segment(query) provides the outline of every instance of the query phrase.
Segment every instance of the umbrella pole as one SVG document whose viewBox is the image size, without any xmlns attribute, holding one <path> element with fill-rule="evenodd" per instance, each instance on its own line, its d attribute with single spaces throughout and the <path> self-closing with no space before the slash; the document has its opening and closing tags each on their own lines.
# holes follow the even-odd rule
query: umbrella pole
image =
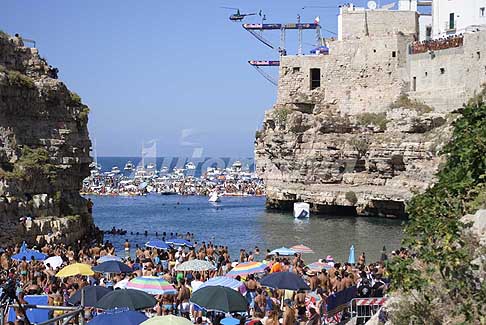
<svg viewBox="0 0 486 325">
<path fill-rule="evenodd" d="M 85 311 L 85 289 L 84 291 L 82 287 L 81 292 L 81 308 L 80 317 L 79 321 L 81 325 L 84 325 L 85 323 L 84 317 Z"/>
</svg>

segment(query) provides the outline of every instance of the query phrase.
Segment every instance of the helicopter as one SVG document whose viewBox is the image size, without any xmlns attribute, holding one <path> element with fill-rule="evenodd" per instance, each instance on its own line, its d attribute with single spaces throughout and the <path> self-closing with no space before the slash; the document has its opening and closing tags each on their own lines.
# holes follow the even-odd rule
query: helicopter
<svg viewBox="0 0 486 325">
<path fill-rule="evenodd" d="M 239 9 L 238 8 L 226 7 L 222 7 L 220 8 L 227 9 L 236 10 L 236 13 L 229 16 L 229 20 L 236 22 L 241 21 L 247 16 L 257 15 L 257 13 L 241 13 Z M 260 10 L 260 14 L 261 16 L 261 12 Z"/>
</svg>

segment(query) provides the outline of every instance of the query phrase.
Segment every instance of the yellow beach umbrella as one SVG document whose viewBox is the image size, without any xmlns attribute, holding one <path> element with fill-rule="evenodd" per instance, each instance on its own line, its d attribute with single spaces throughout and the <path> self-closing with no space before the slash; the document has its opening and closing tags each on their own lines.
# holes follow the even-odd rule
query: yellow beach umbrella
<svg viewBox="0 0 486 325">
<path fill-rule="evenodd" d="M 172 315 L 167 315 L 165 316 L 157 316 L 149 319 L 141 323 L 140 325 L 193 325 L 193 323 L 189 320 L 183 317 L 176 316 Z"/>
<path fill-rule="evenodd" d="M 93 275 L 94 273 L 90 265 L 81 263 L 75 263 L 70 265 L 69 265 L 60 270 L 56 275 L 56 277 L 66 277 L 78 275 L 88 276 L 89 275 Z"/>
</svg>

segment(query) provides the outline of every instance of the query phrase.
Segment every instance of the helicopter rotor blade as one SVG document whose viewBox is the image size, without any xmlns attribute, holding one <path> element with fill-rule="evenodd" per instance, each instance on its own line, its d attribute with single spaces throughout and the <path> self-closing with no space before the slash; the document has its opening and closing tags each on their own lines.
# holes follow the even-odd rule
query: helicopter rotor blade
<svg viewBox="0 0 486 325">
<path fill-rule="evenodd" d="M 233 10 L 239 10 L 239 8 L 227 7 L 221 6 L 220 8 L 224 9 Z"/>
<path fill-rule="evenodd" d="M 247 14 L 243 14 L 241 15 L 248 16 L 256 15 L 256 13 L 249 13 Z"/>
</svg>

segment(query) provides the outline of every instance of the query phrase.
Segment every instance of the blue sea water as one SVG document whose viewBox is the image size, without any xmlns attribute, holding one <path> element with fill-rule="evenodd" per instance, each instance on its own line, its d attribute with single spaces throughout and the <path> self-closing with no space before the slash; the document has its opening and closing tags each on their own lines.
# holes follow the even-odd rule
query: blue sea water
<svg viewBox="0 0 486 325">
<path fill-rule="evenodd" d="M 331 254 L 339 260 L 347 260 L 350 245 L 354 244 L 357 254 L 365 251 L 369 260 L 377 260 L 384 245 L 388 251 L 399 248 L 402 235 L 402 222 L 398 220 L 365 217 L 320 217 L 312 216 L 308 220 L 296 221 L 291 213 L 278 213 L 266 211 L 264 197 L 223 197 L 219 204 L 208 203 L 207 197 L 197 196 L 165 196 L 153 194 L 145 196 L 128 197 L 116 196 L 90 196 L 94 203 L 93 217 L 96 225 L 107 231 L 113 227 L 122 228 L 128 231 L 128 235 L 106 235 L 105 239 L 109 240 L 115 244 L 117 251 L 121 252 L 123 243 L 127 238 L 134 248 L 135 244 L 142 245 L 147 241 L 155 238 L 155 232 L 159 233 L 160 240 L 162 232 L 194 233 L 197 242 L 213 240 L 218 244 L 229 246 L 232 258 L 237 258 L 240 247 L 251 251 L 257 245 L 263 253 L 266 249 L 273 249 L 283 246 L 289 247 L 298 244 L 303 244 L 312 248 L 317 253 L 304 255 L 306 261 L 311 262 Z M 148 237 L 143 234 L 147 229 Z"/>
</svg>

